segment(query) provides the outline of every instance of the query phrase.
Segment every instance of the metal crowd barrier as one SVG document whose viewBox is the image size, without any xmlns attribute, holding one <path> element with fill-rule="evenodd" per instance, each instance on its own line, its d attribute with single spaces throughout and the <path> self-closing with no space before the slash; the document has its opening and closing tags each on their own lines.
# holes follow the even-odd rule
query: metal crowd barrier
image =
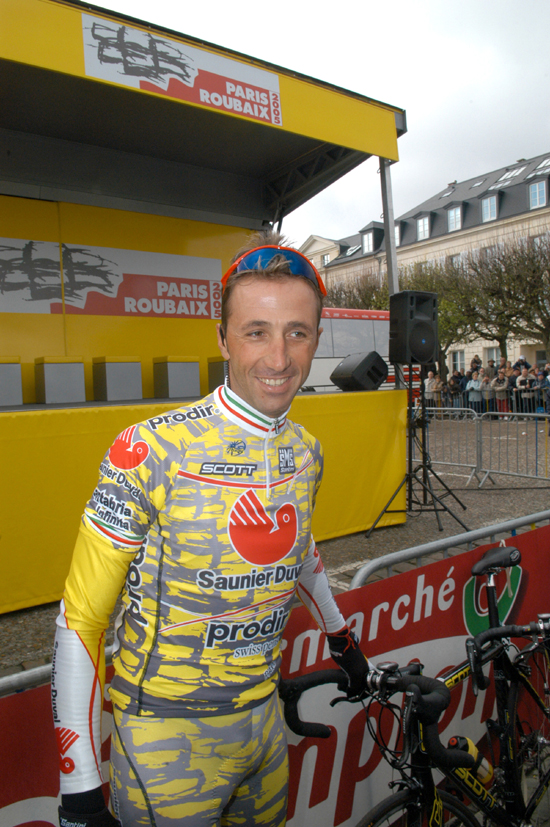
<svg viewBox="0 0 550 827">
<path fill-rule="evenodd" d="M 354 589 L 366 584 L 370 577 L 382 570 L 386 569 L 386 577 L 399 572 L 394 571 L 395 566 L 415 559 L 417 568 L 424 565 L 424 557 L 442 552 L 445 559 L 451 550 L 468 551 L 475 547 L 480 541 L 492 543 L 516 534 L 517 530 L 525 527 L 534 528 L 539 524 L 550 522 L 550 510 L 548 510 L 479 529 L 388 554 L 368 562 L 357 571 L 352 580 L 349 588 Z"/>
<path fill-rule="evenodd" d="M 504 392 L 488 388 L 472 393 L 466 390 L 456 394 L 452 394 L 446 389 L 426 393 L 426 405 L 435 408 L 451 408 L 470 409 L 479 414 L 493 412 L 512 414 L 524 413 L 536 413 L 538 409 L 545 408 L 547 399 L 547 388 L 534 387 L 526 390 L 521 389 L 508 389 Z"/>
<path fill-rule="evenodd" d="M 51 663 L 37 667 L 0 678 L 0 697 L 23 691 L 27 689 L 35 688 L 50 682 L 51 678 L 52 667 Z M 105 656 L 106 666 L 112 662 L 112 653 L 113 647 L 112 645 L 105 648 Z"/>
<path fill-rule="evenodd" d="M 478 414 L 470 409 L 460 408 L 427 408 L 427 448 L 432 464 L 465 468 L 469 474 L 466 486 L 476 477 L 479 488 L 489 479 L 494 482 L 492 474 L 535 479 L 550 479 L 550 415 L 542 412 L 501 413 L 495 411 Z"/>
</svg>

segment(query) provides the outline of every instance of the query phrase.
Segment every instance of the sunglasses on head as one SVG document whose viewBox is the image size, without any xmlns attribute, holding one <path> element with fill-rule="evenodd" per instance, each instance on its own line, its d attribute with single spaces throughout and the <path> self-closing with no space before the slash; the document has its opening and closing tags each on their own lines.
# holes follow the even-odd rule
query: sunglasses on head
<svg viewBox="0 0 550 827">
<path fill-rule="evenodd" d="M 222 290 L 225 289 L 227 281 L 233 273 L 265 269 L 276 256 L 283 256 L 287 262 L 292 275 L 301 276 L 306 278 L 318 286 L 323 296 L 327 294 L 325 286 L 317 270 L 308 259 L 296 250 L 286 247 L 272 245 L 255 248 L 246 252 L 233 263 L 222 278 Z"/>
</svg>

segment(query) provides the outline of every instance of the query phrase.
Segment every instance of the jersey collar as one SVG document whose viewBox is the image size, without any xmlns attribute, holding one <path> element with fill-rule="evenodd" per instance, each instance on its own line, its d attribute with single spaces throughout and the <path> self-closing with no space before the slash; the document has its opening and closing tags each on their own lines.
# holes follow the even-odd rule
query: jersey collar
<svg viewBox="0 0 550 827">
<path fill-rule="evenodd" d="M 229 420 L 255 435 L 265 439 L 274 437 L 283 431 L 286 425 L 286 419 L 289 409 L 278 418 L 273 419 L 259 412 L 239 397 L 236 393 L 226 386 L 219 386 L 214 393 L 221 411 Z"/>
</svg>

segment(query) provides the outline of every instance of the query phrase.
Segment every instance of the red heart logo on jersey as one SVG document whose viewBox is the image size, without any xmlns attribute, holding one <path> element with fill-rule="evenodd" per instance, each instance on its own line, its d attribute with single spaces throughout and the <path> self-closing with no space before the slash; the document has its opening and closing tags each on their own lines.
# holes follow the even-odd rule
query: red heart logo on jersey
<svg viewBox="0 0 550 827">
<path fill-rule="evenodd" d="M 273 520 L 253 490 L 248 490 L 238 498 L 230 512 L 228 529 L 232 546 L 245 560 L 254 565 L 270 565 L 284 558 L 294 547 L 297 536 L 297 516 L 295 506 L 291 503 L 284 504 L 276 511 Z"/>
<path fill-rule="evenodd" d="M 121 470 L 129 470 L 137 468 L 147 457 L 149 453 L 149 447 L 145 441 L 138 441 L 132 445 L 132 439 L 136 426 L 132 426 L 121 434 L 115 441 L 111 447 L 109 453 L 109 459 L 112 465 Z"/>
</svg>

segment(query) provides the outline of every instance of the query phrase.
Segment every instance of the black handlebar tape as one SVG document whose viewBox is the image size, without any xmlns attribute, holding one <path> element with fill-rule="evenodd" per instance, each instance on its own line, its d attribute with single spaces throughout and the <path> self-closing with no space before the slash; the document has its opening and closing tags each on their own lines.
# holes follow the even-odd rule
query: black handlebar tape
<svg viewBox="0 0 550 827">
<path fill-rule="evenodd" d="M 438 721 L 441 714 L 450 703 L 450 692 L 443 682 L 436 679 L 424 676 L 405 675 L 387 677 L 386 686 L 396 691 L 406 691 L 409 687 L 418 686 L 419 694 L 415 693 L 415 711 L 418 715 L 420 721 L 425 725 Z"/>
<path fill-rule="evenodd" d="M 477 635 L 473 638 L 478 655 L 482 646 L 488 641 L 511 637 L 524 637 L 536 633 L 540 630 L 536 622 L 532 622 L 524 626 L 512 625 L 503 626 L 487 629 Z"/>
<path fill-rule="evenodd" d="M 435 764 L 445 768 L 464 767 L 470 769 L 474 768 L 475 760 L 468 752 L 452 748 L 448 749 L 443 746 L 440 741 L 437 722 L 439 718 L 439 713 L 434 721 L 435 709 L 426 711 L 421 707 L 429 705 L 442 702 L 438 700 L 439 694 L 436 690 L 422 697 L 420 687 L 414 684 L 409 687 L 408 692 L 414 695 L 414 708 L 422 725 L 422 736 L 423 744 L 429 756 Z M 449 704 L 447 700 L 444 709 Z"/>
<path fill-rule="evenodd" d="M 475 758 L 466 751 L 453 748 L 448 749 L 443 746 L 439 738 L 437 723 L 432 723 L 423 727 L 423 742 L 429 756 L 438 767 L 449 768 L 462 767 L 472 770 L 475 764 Z"/>
<path fill-rule="evenodd" d="M 291 679 L 282 680 L 279 686 L 279 694 L 284 703 L 284 713 L 286 722 L 290 729 L 298 735 L 308 737 L 329 738 L 333 731 L 326 725 L 318 723 L 303 721 L 299 717 L 297 705 L 302 693 L 317 686 L 335 682 L 341 691 L 345 691 L 347 684 L 347 676 L 340 670 L 323 670 L 304 675 Z"/>
</svg>

